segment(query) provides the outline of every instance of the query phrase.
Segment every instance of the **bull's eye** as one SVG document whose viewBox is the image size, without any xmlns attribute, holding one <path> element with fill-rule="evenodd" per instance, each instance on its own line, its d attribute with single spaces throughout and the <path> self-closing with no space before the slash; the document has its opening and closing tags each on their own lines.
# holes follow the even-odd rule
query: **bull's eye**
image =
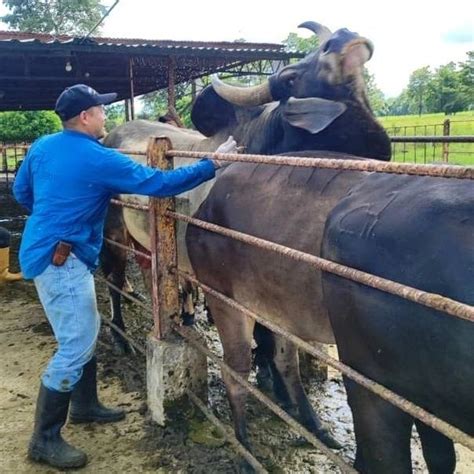
<svg viewBox="0 0 474 474">
<path fill-rule="evenodd" d="M 322 52 L 323 54 L 327 54 L 329 52 L 330 48 L 330 44 L 331 40 L 328 40 L 323 46 Z"/>
</svg>

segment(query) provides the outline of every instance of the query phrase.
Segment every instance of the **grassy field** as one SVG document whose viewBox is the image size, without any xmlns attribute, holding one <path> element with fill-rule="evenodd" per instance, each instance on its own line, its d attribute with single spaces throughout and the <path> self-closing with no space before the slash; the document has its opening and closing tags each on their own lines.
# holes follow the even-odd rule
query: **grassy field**
<svg viewBox="0 0 474 474">
<path fill-rule="evenodd" d="M 450 122 L 450 136 L 467 135 L 474 136 L 474 111 L 458 113 L 454 115 L 434 114 L 380 117 L 379 120 L 386 129 L 390 136 L 412 136 L 416 135 L 443 136 L 443 122 L 448 118 Z M 443 149 L 447 154 L 447 160 L 448 164 L 469 165 L 474 165 L 474 143 L 454 144 L 445 145 L 441 144 L 408 144 L 398 143 L 392 145 L 393 161 L 423 163 L 443 163 Z M 15 170 L 17 161 L 23 159 L 23 150 L 17 150 L 15 159 L 15 150 L 6 150 L 9 170 Z M 0 169 L 4 169 L 5 155 L 1 155 Z"/>
<path fill-rule="evenodd" d="M 474 136 L 474 112 L 460 112 L 455 115 L 434 114 L 380 117 L 379 120 L 386 129 L 390 136 L 397 136 L 434 135 L 439 136 L 443 135 L 443 122 L 448 118 L 450 122 L 450 136 L 467 135 Z M 391 146 L 394 161 L 401 161 L 421 163 L 443 163 L 443 144 L 408 144 L 398 143 Z M 452 144 L 447 145 L 448 159 L 448 164 L 474 165 L 474 143 Z"/>
</svg>

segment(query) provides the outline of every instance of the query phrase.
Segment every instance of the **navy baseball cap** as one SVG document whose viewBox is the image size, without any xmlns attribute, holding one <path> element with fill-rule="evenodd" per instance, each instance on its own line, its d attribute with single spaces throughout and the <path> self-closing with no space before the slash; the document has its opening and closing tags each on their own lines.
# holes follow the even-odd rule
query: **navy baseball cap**
<svg viewBox="0 0 474 474">
<path fill-rule="evenodd" d="M 93 106 L 111 104 L 117 97 L 117 93 L 112 93 L 100 94 L 92 88 L 83 84 L 77 84 L 67 88 L 61 93 L 56 102 L 55 111 L 58 114 L 62 121 L 66 121 L 78 115 L 83 111 L 88 109 Z"/>
</svg>

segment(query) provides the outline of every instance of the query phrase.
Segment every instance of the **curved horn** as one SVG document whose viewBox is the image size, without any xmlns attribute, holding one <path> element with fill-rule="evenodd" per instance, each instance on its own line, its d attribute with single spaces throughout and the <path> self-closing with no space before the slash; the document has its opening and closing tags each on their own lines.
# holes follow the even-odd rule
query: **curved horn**
<svg viewBox="0 0 474 474">
<path fill-rule="evenodd" d="M 213 75 L 212 80 L 212 85 L 216 93 L 222 98 L 235 105 L 242 106 L 253 106 L 265 104 L 274 101 L 271 94 L 269 82 L 267 81 L 259 85 L 251 87 L 242 87 L 232 86 L 225 83 L 218 78 L 217 75 Z"/>
<path fill-rule="evenodd" d="M 325 26 L 316 22 L 312 21 L 306 21 L 297 26 L 300 28 L 304 28 L 308 29 L 317 35 L 319 39 L 321 44 L 327 40 L 332 34 L 331 30 Z"/>
</svg>

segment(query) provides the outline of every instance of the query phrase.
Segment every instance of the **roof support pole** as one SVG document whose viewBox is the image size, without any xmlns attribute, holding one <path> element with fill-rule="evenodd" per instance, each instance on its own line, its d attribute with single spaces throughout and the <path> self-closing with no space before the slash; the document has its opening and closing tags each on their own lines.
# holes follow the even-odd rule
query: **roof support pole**
<svg viewBox="0 0 474 474">
<path fill-rule="evenodd" d="M 176 105 L 175 84 L 176 86 L 176 62 L 174 57 L 168 57 L 168 109 L 173 110 L 175 109 Z"/>
<path fill-rule="evenodd" d="M 130 119 L 133 120 L 135 119 L 134 98 L 134 83 L 133 66 L 133 62 L 131 56 L 129 59 L 129 75 L 130 97 Z"/>
</svg>

